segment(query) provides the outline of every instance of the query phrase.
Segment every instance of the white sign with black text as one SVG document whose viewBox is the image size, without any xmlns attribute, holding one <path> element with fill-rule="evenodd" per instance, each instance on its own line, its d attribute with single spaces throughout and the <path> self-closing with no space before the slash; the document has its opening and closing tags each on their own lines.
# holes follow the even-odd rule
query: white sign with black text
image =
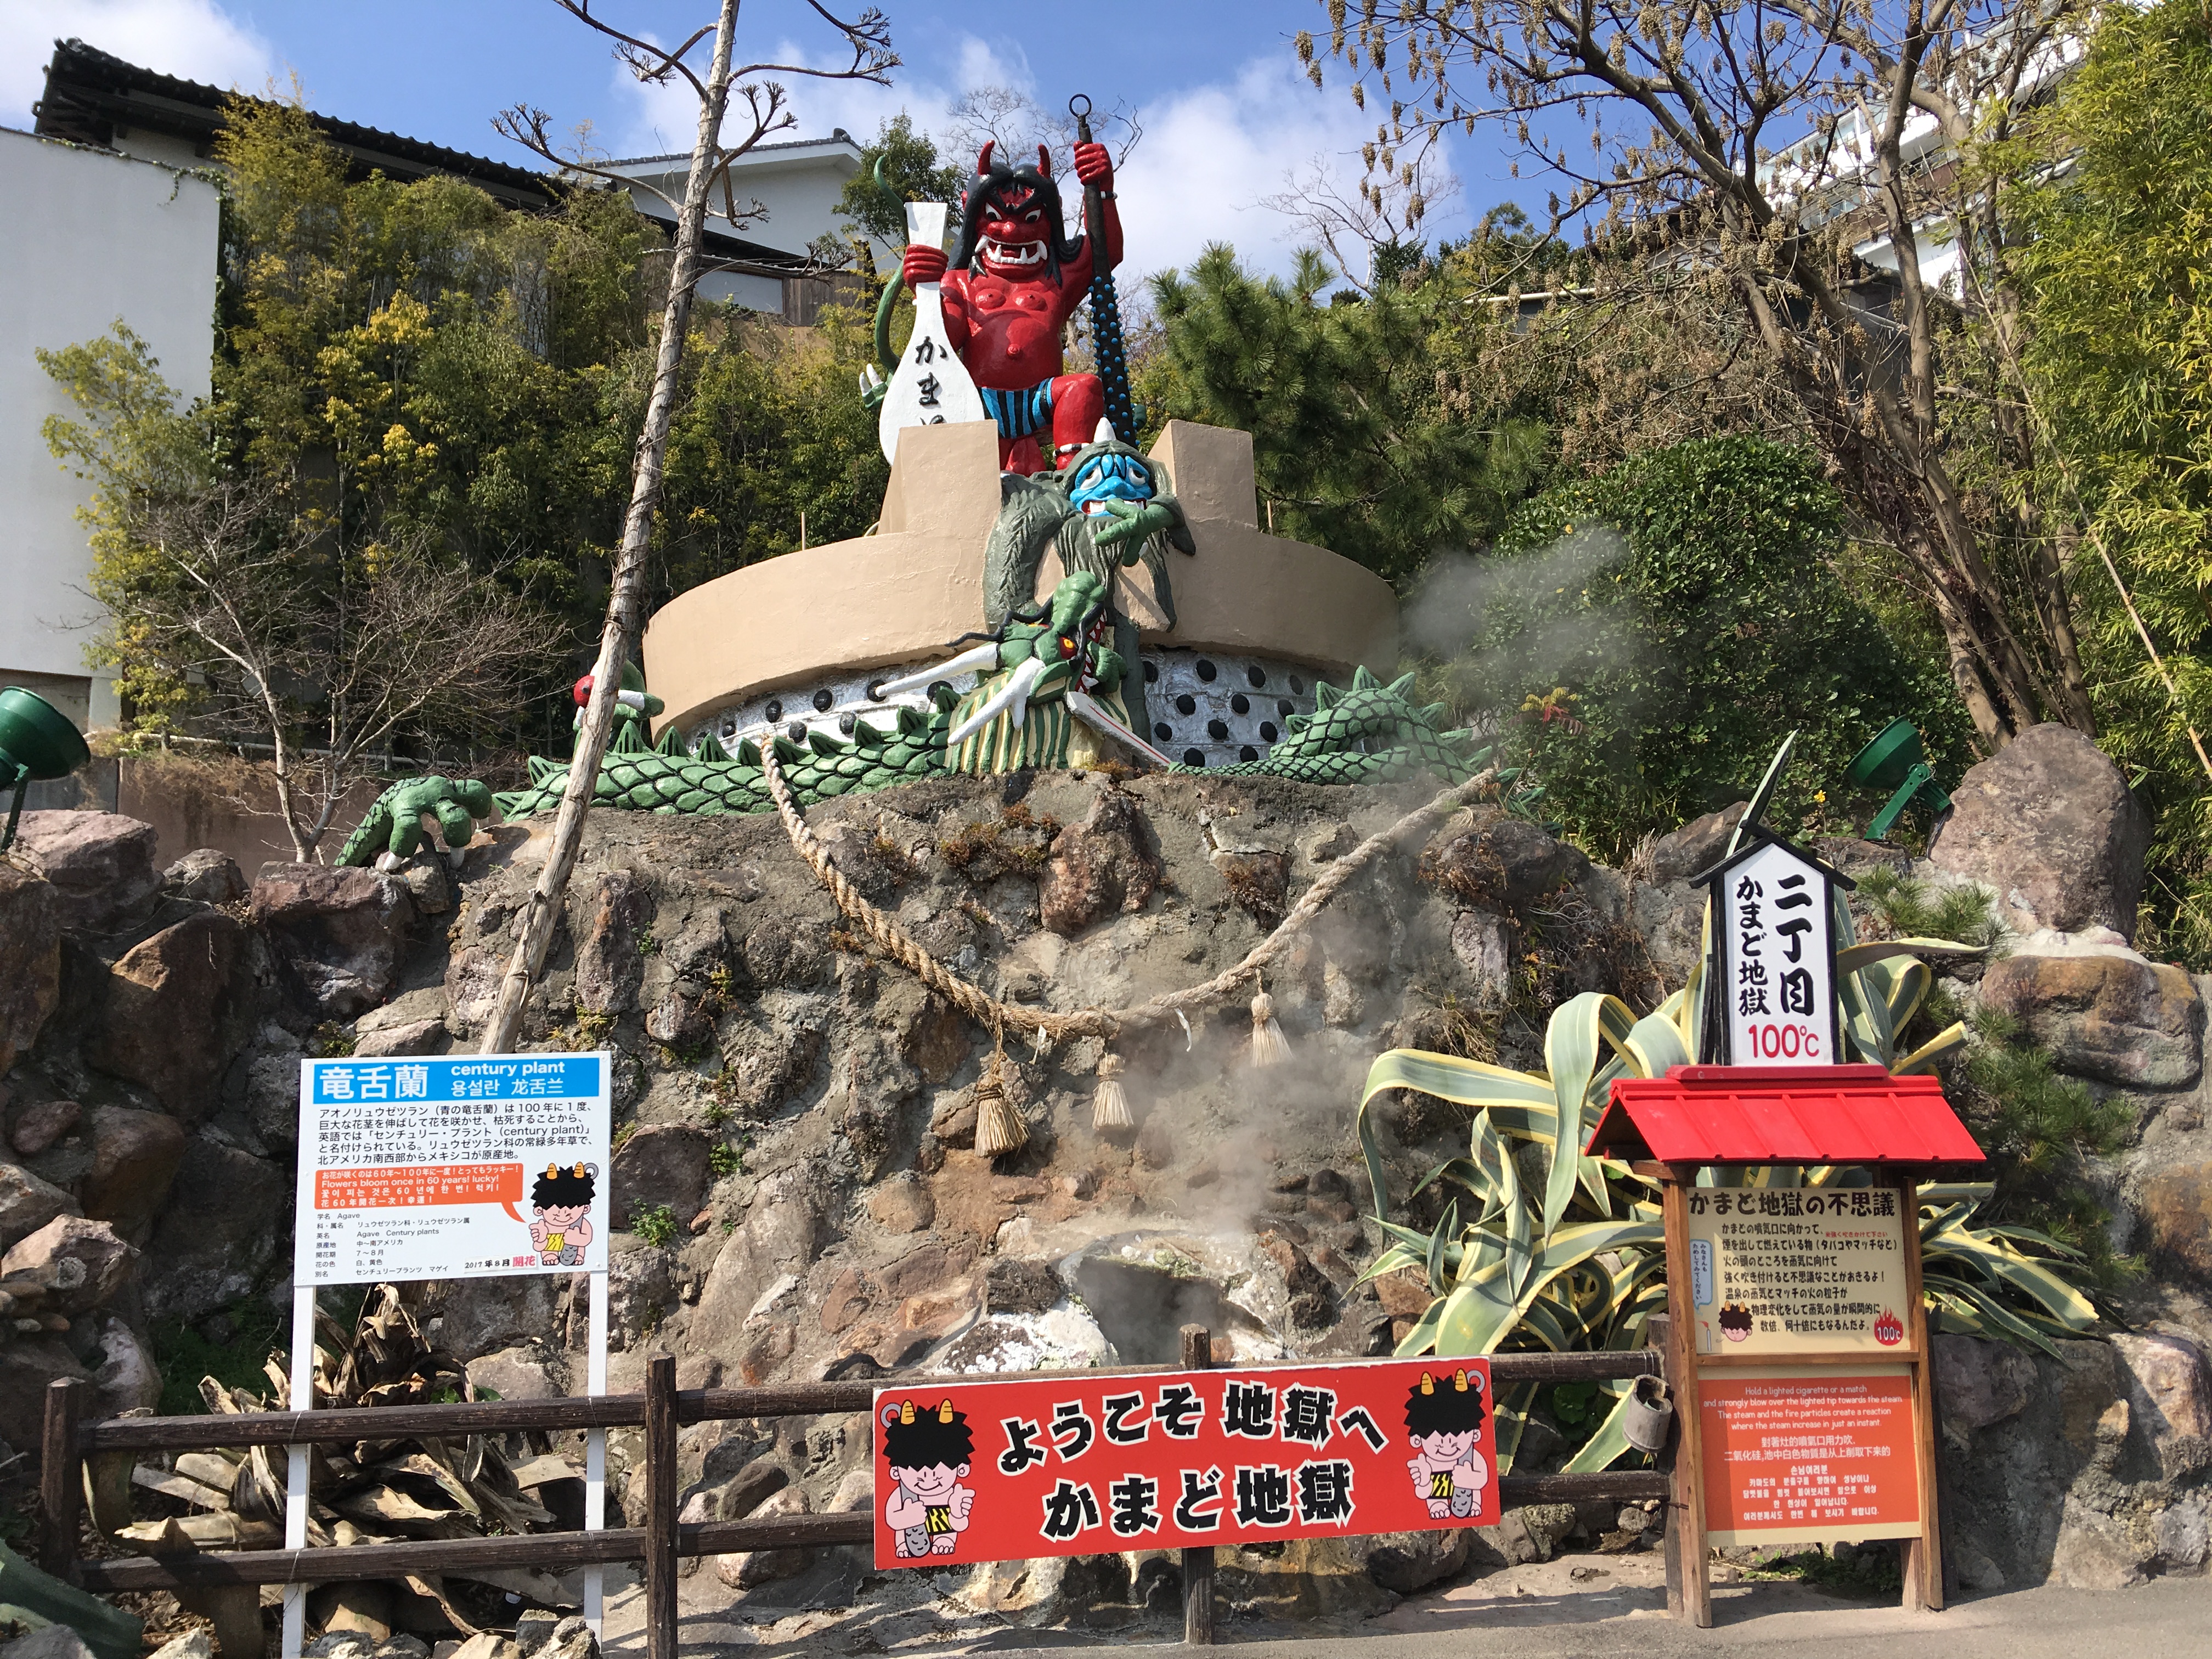
<svg viewBox="0 0 2212 1659">
<path fill-rule="evenodd" d="M 1732 863 L 1717 879 L 1716 898 L 1722 937 L 1717 991 L 1724 1013 L 1728 1061 L 1735 1066 L 1839 1064 L 1828 879 L 1820 866 L 1771 842 Z"/>
</svg>

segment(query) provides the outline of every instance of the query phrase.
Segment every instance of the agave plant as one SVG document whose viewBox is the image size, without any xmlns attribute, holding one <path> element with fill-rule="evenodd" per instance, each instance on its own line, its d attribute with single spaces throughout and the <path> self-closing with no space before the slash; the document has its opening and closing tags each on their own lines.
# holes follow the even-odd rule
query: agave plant
<svg viewBox="0 0 2212 1659">
<path fill-rule="evenodd" d="M 1480 1356 L 1506 1349 L 1596 1350 L 1642 1347 L 1647 1318 L 1665 1307 L 1662 1234 L 1656 1183 L 1620 1162 L 1581 1152 L 1617 1078 L 1662 1076 L 1671 1066 L 1692 1063 L 1704 1012 L 1703 968 L 1712 920 L 1709 900 L 1698 963 L 1686 984 L 1642 1019 L 1617 997 L 1589 992 L 1556 1010 L 1545 1035 L 1545 1074 L 1525 1073 L 1456 1056 L 1400 1048 L 1380 1056 L 1370 1070 L 1356 1119 L 1381 1227 L 1390 1241 L 1365 1276 L 1417 1269 L 1433 1300 L 1396 1349 L 1401 1355 Z M 1938 1328 L 2036 1341 L 2093 1328 L 2096 1311 L 2064 1276 L 2079 1254 L 2029 1229 L 1968 1225 L 1988 1186 L 1924 1188 L 1920 1200 L 1925 1291 Z M 1859 943 L 1840 892 L 1833 902 L 1837 976 L 1848 1058 L 1905 1074 L 1923 1072 L 1967 1039 L 1962 1022 L 1900 1056 L 1898 1042 L 1934 984 L 1928 955 L 1976 955 L 1979 948 L 1930 938 Z M 1456 1190 L 1427 1233 L 1389 1220 L 1387 1179 L 1369 1111 L 1376 1096 L 1395 1088 L 1416 1091 L 1474 1109 L 1469 1155 L 1439 1164 L 1414 1190 L 1439 1183 Z M 1704 1171 L 1701 1182 L 1756 1186 L 1844 1185 L 1865 1179 L 1857 1169 L 1778 1167 L 1753 1171 Z M 1566 1466 L 1571 1472 L 1603 1469 L 1629 1449 L 1619 1424 L 1626 1383 L 1603 1385 L 1618 1399 L 1601 1427 Z M 1498 1460 L 1510 1470 L 1534 1393 L 1528 1384 L 1498 1403 Z M 1788 757 L 1785 743 L 1745 821 L 1752 822 Z"/>
</svg>

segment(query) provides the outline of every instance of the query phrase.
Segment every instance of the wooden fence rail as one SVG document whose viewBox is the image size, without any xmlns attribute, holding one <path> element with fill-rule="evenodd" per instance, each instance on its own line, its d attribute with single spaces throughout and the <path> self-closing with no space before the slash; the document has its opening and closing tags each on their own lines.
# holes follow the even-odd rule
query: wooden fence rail
<svg viewBox="0 0 2212 1659">
<path fill-rule="evenodd" d="M 677 1563 L 680 1559 L 763 1549 L 867 1544 L 873 1537 L 872 1511 L 694 1523 L 678 1522 L 678 1427 L 704 1421 L 846 1414 L 872 1411 L 875 1382 L 854 1381 L 750 1389 L 677 1390 L 672 1357 L 648 1361 L 643 1392 L 578 1399 L 80 1421 L 85 1384 L 74 1379 L 52 1382 L 46 1395 L 40 1558 L 45 1569 L 91 1590 L 231 1594 L 269 1583 L 318 1583 L 523 1565 L 556 1572 L 598 1563 L 644 1562 L 649 1659 L 677 1659 Z M 521 1430 L 565 1431 L 638 1426 L 645 1428 L 646 1526 L 602 1530 L 282 1550 L 181 1553 L 124 1559 L 79 1559 L 77 1553 L 84 1496 L 84 1459 L 116 1454 L 490 1433 Z M 1503 1477 L 1498 1483 L 1501 1504 L 1668 1498 L 1668 1475 L 1654 1470 Z M 1526 1382 L 1626 1379 L 1661 1371 L 1660 1354 L 1651 1349 L 1593 1353 L 1497 1355 L 1491 1363 L 1496 1389 Z M 1212 1550 L 1185 1551 L 1186 1640 L 1212 1640 Z M 1195 1327 L 1185 1332 L 1186 1353 L 1208 1355 L 1211 1337 Z M 982 1380 L 972 1376 L 902 1381 L 921 1389 Z M 1122 1367 L 1104 1375 L 1139 1376 L 1182 1367 Z"/>
</svg>

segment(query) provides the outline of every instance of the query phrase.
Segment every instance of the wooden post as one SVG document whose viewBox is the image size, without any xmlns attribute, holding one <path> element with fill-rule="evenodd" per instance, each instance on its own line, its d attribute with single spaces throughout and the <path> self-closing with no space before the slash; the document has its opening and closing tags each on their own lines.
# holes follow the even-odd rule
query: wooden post
<svg viewBox="0 0 2212 1659">
<path fill-rule="evenodd" d="M 1937 1483 L 1933 1360 L 1924 1297 L 1917 1207 L 1917 1182 L 1912 1170 L 1899 1170 L 1892 1176 L 1901 1212 L 1905 1296 L 1909 1304 L 1907 1337 L 1915 1358 L 1911 1364 L 1913 1418 L 1921 1536 L 1906 1540 L 1902 1560 L 1902 1606 L 1940 1612 L 1945 1606 Z"/>
<path fill-rule="evenodd" d="M 1669 1566 L 1669 1610 L 1698 1627 L 1711 1627 L 1712 1617 L 1706 1559 L 1696 1326 L 1687 1235 L 1688 1190 L 1683 1172 L 1674 1170 L 1662 1178 L 1662 1207 L 1668 1295 L 1670 1371 L 1667 1378 L 1676 1399 L 1677 1426 L 1668 1527 L 1671 1562 L 1679 1561 L 1680 1590 L 1675 1589 L 1676 1568 Z"/>
<path fill-rule="evenodd" d="M 51 1382 L 46 1395 L 41 1446 L 41 1509 L 39 1537 L 39 1564 L 49 1573 L 72 1583 L 78 1583 L 78 1538 L 82 1501 L 82 1481 L 76 1437 L 88 1386 L 82 1379 L 63 1378 Z"/>
<path fill-rule="evenodd" d="M 646 1372 L 644 1433 L 647 1486 L 645 1566 L 648 1659 L 678 1659 L 678 1480 L 676 1360 L 665 1353 L 648 1359 Z"/>
<path fill-rule="evenodd" d="M 1668 1480 L 1669 1503 L 1662 1513 L 1662 1545 L 1668 1613 L 1680 1618 L 1686 1575 L 1681 1552 L 1683 1530 L 1671 1501 L 1674 1494 L 1674 1478 L 1680 1458 L 1681 1442 L 1679 1431 L 1670 1437 L 1666 1449 L 1655 1458 L 1656 1468 Z M 1661 1378 L 1679 1402 L 1678 1369 L 1672 1340 L 1673 1322 L 1670 1314 L 1651 1315 L 1646 1322 L 1646 1346 L 1658 1354 Z"/>
<path fill-rule="evenodd" d="M 1185 1548 L 1182 1553 L 1185 1620 L 1185 1643 L 1188 1645 L 1212 1645 L 1214 1641 L 1214 1549 L 1210 1547 Z M 1181 1328 L 1181 1362 L 1185 1370 L 1201 1370 L 1212 1368 L 1211 1334 L 1206 1327 L 1193 1324 Z"/>
</svg>

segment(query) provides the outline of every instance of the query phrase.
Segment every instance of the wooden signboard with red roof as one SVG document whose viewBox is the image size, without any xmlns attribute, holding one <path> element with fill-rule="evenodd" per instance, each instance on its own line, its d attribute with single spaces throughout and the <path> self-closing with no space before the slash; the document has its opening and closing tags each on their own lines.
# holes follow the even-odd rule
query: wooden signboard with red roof
<svg viewBox="0 0 2212 1659">
<path fill-rule="evenodd" d="M 1617 1080 L 1587 1150 L 1627 1161 L 1662 1182 L 1670 1318 L 1668 1368 L 1678 1421 L 1669 1534 L 1669 1607 L 1698 1626 L 1711 1624 L 1707 1545 L 1905 1540 L 1905 1605 L 1942 1607 L 1929 1354 L 1916 1220 L 1917 1175 L 1934 1165 L 1984 1158 L 1932 1076 L 1893 1076 L 1878 1065 L 1795 1066 L 1675 1066 L 1662 1078 Z M 1800 1185 L 1802 1171 L 1823 1170 L 1820 1186 Z"/>
</svg>

